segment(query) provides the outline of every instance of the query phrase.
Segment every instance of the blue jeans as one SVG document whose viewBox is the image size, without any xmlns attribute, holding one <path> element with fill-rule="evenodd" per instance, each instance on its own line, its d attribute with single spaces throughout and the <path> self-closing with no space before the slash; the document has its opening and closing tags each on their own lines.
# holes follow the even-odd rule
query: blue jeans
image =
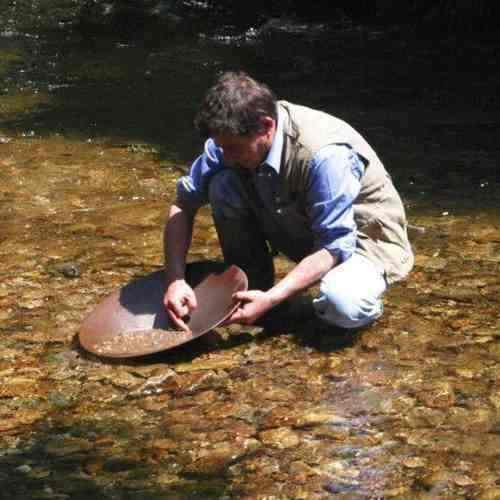
<svg viewBox="0 0 500 500">
<path fill-rule="evenodd" d="M 293 234 L 293 227 L 283 228 L 262 205 L 245 174 L 235 170 L 224 169 L 211 179 L 209 187 L 209 198 L 215 223 L 225 262 L 238 265 L 247 273 L 249 280 L 249 289 L 268 290 L 274 283 L 273 251 L 278 251 L 297 262 L 312 252 L 312 241 L 306 241 L 303 236 L 305 232 L 302 228 L 298 228 L 299 234 Z M 320 295 L 312 301 L 316 316 L 326 323 L 344 328 L 359 328 L 367 325 L 381 316 L 383 311 L 382 297 L 387 287 L 383 272 L 365 256 L 355 253 L 349 259 L 335 267 L 322 278 L 320 285 Z"/>
</svg>

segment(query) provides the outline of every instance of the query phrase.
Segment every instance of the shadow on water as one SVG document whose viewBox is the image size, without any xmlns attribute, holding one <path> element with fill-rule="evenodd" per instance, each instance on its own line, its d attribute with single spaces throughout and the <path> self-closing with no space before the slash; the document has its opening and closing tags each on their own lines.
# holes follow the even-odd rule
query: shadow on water
<svg viewBox="0 0 500 500">
<path fill-rule="evenodd" d="M 0 458 L 2 490 L 0 498 L 16 500 L 31 498 L 68 498 L 81 500 L 90 498 L 109 499 L 217 499 L 225 496 L 226 485 L 223 477 L 178 478 L 178 467 L 169 456 L 152 455 L 145 445 L 153 439 L 147 428 L 137 432 L 133 425 L 122 420 L 117 416 L 106 418 L 90 418 L 80 421 L 74 421 L 63 415 L 56 415 L 46 422 L 35 426 L 29 436 L 19 444 L 14 455 L 5 455 Z M 128 450 L 131 445 L 135 449 L 132 456 Z M 156 485 L 151 484 L 153 476 L 156 480 Z"/>
</svg>

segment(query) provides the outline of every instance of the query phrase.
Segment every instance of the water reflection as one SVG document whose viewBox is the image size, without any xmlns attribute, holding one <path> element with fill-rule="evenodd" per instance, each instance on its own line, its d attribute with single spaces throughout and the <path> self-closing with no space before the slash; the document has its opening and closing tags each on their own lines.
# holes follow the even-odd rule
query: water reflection
<svg viewBox="0 0 500 500">
<path fill-rule="evenodd" d="M 494 112 L 481 104 L 495 100 L 494 84 L 463 70 L 474 65 L 473 51 L 491 54 L 490 47 L 464 47 L 454 60 L 450 47 L 439 54 L 427 44 L 350 32 L 319 43 L 301 37 L 290 57 L 264 43 L 237 47 L 183 37 L 149 49 L 134 41 L 96 40 L 90 49 L 72 31 L 38 38 L 2 34 L 0 73 L 5 82 L 0 93 L 0 254 L 2 261 L 0 288 L 0 401 L 0 483 L 9 498 L 221 498 L 436 497 L 498 497 L 498 419 L 500 408 L 498 373 L 500 323 L 498 317 L 500 234 L 498 209 Z M 73 340 L 84 314 L 112 289 L 162 266 L 161 228 L 181 165 L 197 150 L 190 123 L 199 98 L 216 70 L 235 66 L 253 70 L 273 84 L 281 95 L 330 110 L 359 126 L 380 151 L 403 193 L 412 223 L 427 228 L 414 239 L 418 259 L 411 279 L 390 291 L 383 320 L 354 339 L 319 335 L 313 322 L 278 328 L 274 333 L 255 328 L 226 328 L 174 351 L 128 362 L 104 362 L 80 351 Z M 219 251 L 209 212 L 205 211 L 196 229 L 191 259 L 215 257 Z M 433 61 L 445 61 L 437 88 Z M 290 264 L 280 259 L 277 273 L 284 273 Z M 470 85 L 481 92 L 462 94 Z M 411 79 L 420 72 L 419 86 Z"/>
</svg>

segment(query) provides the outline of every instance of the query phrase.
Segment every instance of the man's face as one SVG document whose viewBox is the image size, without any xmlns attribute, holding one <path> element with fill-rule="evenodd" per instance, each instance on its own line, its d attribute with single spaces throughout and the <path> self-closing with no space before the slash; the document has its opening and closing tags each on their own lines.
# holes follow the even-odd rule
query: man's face
<svg viewBox="0 0 500 500">
<path fill-rule="evenodd" d="M 255 169 L 264 161 L 271 147 L 274 136 L 275 128 L 275 121 L 269 118 L 270 122 L 263 123 L 263 130 L 253 134 L 241 136 L 237 136 L 225 134 L 216 134 L 212 137 L 217 146 L 221 147 L 223 151 L 224 161 L 227 166 L 248 169 Z"/>
</svg>

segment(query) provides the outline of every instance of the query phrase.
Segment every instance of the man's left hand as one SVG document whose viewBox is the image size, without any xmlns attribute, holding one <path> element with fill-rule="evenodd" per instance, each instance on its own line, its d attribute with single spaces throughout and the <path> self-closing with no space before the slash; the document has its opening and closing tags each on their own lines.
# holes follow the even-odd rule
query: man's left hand
<svg viewBox="0 0 500 500">
<path fill-rule="evenodd" d="M 226 324 L 236 323 L 248 325 L 252 324 L 264 314 L 271 309 L 274 305 L 269 297 L 265 292 L 258 290 L 250 290 L 243 292 L 238 292 L 233 295 L 234 299 L 241 302 L 240 306 L 227 321 Z"/>
</svg>

